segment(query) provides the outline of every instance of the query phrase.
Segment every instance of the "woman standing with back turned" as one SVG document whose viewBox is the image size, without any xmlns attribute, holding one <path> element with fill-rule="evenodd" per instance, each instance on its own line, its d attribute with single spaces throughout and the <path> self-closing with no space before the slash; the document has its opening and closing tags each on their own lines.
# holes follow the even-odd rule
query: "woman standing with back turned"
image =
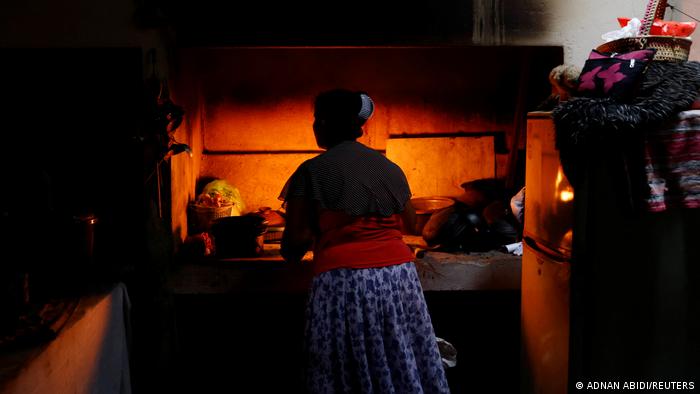
<svg viewBox="0 0 700 394">
<path fill-rule="evenodd" d="M 434 333 L 414 264 L 412 251 L 402 240 L 401 230 L 402 222 L 411 229 L 415 218 L 409 199 L 411 195 L 405 176 L 399 167 L 377 152 L 356 141 L 363 134 L 362 127 L 374 110 L 374 103 L 365 93 L 337 89 L 322 93 L 315 100 L 313 129 L 318 144 L 325 152 L 301 164 L 285 185 L 280 198 L 286 202 L 287 221 L 282 243 L 282 254 L 288 262 L 298 262 L 310 246 L 314 245 L 314 277 L 307 308 L 306 347 L 308 352 L 307 387 L 311 393 L 445 393 L 449 392 Z"/>
</svg>

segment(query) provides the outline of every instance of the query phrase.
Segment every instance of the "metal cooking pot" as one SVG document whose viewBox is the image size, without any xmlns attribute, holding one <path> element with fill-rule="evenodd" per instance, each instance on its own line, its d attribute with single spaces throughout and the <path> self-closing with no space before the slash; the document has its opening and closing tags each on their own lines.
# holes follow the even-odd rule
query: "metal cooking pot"
<svg viewBox="0 0 700 394">
<path fill-rule="evenodd" d="M 233 257 L 253 257 L 261 255 L 263 251 L 264 234 L 268 227 L 267 222 L 262 216 L 254 215 L 235 216 L 225 217 L 214 220 L 211 229 L 214 239 L 217 256 L 226 258 Z"/>
<path fill-rule="evenodd" d="M 433 213 L 450 207 L 454 205 L 455 201 L 449 197 L 433 196 L 427 197 L 417 197 L 410 200 L 416 212 L 416 227 L 413 234 L 416 235 L 421 235 L 423 228 L 430 218 Z"/>
</svg>

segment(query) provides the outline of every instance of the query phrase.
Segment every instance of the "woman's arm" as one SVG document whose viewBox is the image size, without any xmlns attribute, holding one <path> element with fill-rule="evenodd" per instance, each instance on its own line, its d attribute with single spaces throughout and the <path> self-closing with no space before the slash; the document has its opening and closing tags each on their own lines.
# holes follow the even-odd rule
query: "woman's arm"
<svg viewBox="0 0 700 394">
<path fill-rule="evenodd" d="M 313 203 L 305 198 L 298 197 L 294 197 L 287 200 L 286 205 L 286 222 L 281 245 L 281 252 L 282 256 L 287 262 L 296 263 L 301 260 L 312 244 L 314 235 L 313 226 L 315 215 L 315 207 Z"/>
</svg>

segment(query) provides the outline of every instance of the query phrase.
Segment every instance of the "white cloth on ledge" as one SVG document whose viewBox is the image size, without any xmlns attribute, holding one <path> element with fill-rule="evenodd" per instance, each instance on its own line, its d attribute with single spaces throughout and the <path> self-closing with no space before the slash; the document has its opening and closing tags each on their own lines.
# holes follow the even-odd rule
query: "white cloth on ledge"
<svg viewBox="0 0 700 394">
<path fill-rule="evenodd" d="M 125 284 L 119 283 L 106 292 L 98 295 L 83 297 L 74 313 L 55 339 L 34 349 L 25 349 L 14 354 L 0 356 L 8 359 L 12 358 L 13 367 L 17 372 L 0 380 L 0 394 L 14 393 L 21 394 L 27 393 L 46 394 L 64 393 L 79 394 L 131 394 L 129 359 L 129 349 L 130 335 L 129 318 L 131 305 Z"/>
</svg>

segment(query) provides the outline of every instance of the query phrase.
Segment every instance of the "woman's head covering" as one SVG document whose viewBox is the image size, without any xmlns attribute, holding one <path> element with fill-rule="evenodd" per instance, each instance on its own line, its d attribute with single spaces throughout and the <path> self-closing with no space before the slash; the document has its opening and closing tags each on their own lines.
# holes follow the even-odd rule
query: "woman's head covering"
<svg viewBox="0 0 700 394">
<path fill-rule="evenodd" d="M 364 92 L 358 92 L 342 89 L 335 89 L 320 93 L 315 100 L 315 109 L 316 115 L 329 119 L 337 119 L 341 118 L 350 119 L 356 117 L 365 122 L 372 116 L 375 106 L 373 100 Z"/>
<path fill-rule="evenodd" d="M 373 100 L 364 92 L 359 92 L 342 89 L 335 89 L 320 93 L 316 98 L 314 104 L 314 115 L 316 119 L 314 128 L 319 146 L 326 147 L 332 146 L 343 141 L 355 140 L 363 134 L 362 127 L 373 114 L 375 106 Z"/>
<path fill-rule="evenodd" d="M 372 99 L 365 93 L 361 91 L 360 96 L 362 104 L 358 116 L 366 122 L 374 113 L 374 103 Z"/>
</svg>

